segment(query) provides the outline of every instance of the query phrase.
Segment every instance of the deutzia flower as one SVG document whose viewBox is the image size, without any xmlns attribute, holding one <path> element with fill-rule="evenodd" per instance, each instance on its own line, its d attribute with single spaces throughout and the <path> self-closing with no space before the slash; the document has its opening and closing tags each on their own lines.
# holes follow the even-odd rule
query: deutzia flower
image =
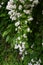
<svg viewBox="0 0 43 65">
<path fill-rule="evenodd" d="M 29 64 L 28 62 L 28 65 L 32 65 L 31 61 Z"/>
<path fill-rule="evenodd" d="M 18 49 L 18 45 L 16 43 L 14 49 Z"/>
<path fill-rule="evenodd" d="M 22 11 L 26 14 L 30 14 L 30 10 L 24 10 Z"/>
<path fill-rule="evenodd" d="M 26 56 L 28 54 L 26 50 L 25 53 Z"/>
<path fill-rule="evenodd" d="M 30 28 L 27 28 L 27 32 L 30 32 Z"/>
<path fill-rule="evenodd" d="M 26 38 L 27 38 L 26 34 L 23 34 L 23 37 Z"/>
<path fill-rule="evenodd" d="M 34 0 L 33 2 L 34 4 L 38 4 L 40 2 L 38 0 Z"/>
<path fill-rule="evenodd" d="M 31 62 L 35 62 L 34 59 L 31 59 Z"/>
<path fill-rule="evenodd" d="M 25 21 L 25 24 L 27 24 L 27 21 Z"/>
<path fill-rule="evenodd" d="M 43 43 L 42 41 L 42 45 L 43 47 Z"/>
<path fill-rule="evenodd" d="M 0 4 L 3 5 L 5 3 L 3 2 Z"/>
<path fill-rule="evenodd" d="M 12 21 L 17 19 L 16 18 L 15 15 L 13 18 L 12 16 Z"/>
<path fill-rule="evenodd" d="M 24 55 L 20 58 L 23 60 L 24 59 Z"/>
<path fill-rule="evenodd" d="M 20 37 L 18 37 L 17 40 L 20 40 Z"/>
<path fill-rule="evenodd" d="M 22 5 L 19 5 L 18 9 L 21 10 L 22 10 Z"/>
<path fill-rule="evenodd" d="M 31 18 L 28 18 L 28 21 L 32 21 L 33 20 L 32 16 Z"/>
<path fill-rule="evenodd" d="M 17 28 L 15 28 L 15 31 L 17 31 Z"/>
<path fill-rule="evenodd" d="M 19 21 L 15 23 L 16 28 L 18 25 L 19 27 L 20 22 Z"/>
</svg>

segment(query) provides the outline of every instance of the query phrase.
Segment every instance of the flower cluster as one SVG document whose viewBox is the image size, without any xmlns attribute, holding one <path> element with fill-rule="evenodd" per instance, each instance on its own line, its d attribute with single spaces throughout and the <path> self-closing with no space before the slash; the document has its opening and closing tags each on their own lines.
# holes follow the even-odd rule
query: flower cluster
<svg viewBox="0 0 43 65">
<path fill-rule="evenodd" d="M 38 61 L 36 61 L 33 59 L 31 59 L 31 62 L 27 64 L 30 65 L 40 65 L 41 64 L 41 60 L 40 57 Z"/>
<path fill-rule="evenodd" d="M 25 42 L 22 42 L 22 44 L 15 44 L 15 45 L 14 49 L 18 49 L 19 47 L 19 54 L 22 54 L 25 49 Z"/>
<path fill-rule="evenodd" d="M 32 32 L 32 31 L 28 25 L 27 26 L 28 22 L 30 24 L 33 19 L 32 15 L 31 17 L 32 8 L 33 8 L 35 4 L 38 4 L 38 0 L 33 0 L 35 1 L 31 0 L 15 0 L 17 1 L 13 0 L 9 0 L 7 4 L 6 9 L 10 11 L 8 13 L 10 16 L 10 18 L 13 22 L 14 20 L 15 32 L 16 30 L 17 34 L 15 34 L 13 42 L 15 39 L 15 44 L 14 42 L 15 46 L 15 49 L 18 49 L 19 47 L 19 52 L 20 50 L 19 54 L 23 54 L 24 50 L 25 50 L 25 46 L 26 45 L 28 40 L 27 35 L 27 33 Z M 24 45 L 23 41 L 24 43 L 25 41 L 25 44 L 25 45 Z M 26 3 L 29 2 L 30 4 Z M 31 4 L 31 3 L 32 3 L 33 4 Z M 17 45 L 17 43 L 18 43 L 18 44 Z M 26 52 L 25 51 L 25 53 L 26 53 Z"/>
</svg>

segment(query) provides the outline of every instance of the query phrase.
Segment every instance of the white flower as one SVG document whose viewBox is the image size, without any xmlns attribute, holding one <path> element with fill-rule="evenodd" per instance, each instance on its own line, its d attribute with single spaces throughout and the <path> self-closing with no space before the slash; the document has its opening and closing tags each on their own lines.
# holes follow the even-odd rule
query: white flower
<svg viewBox="0 0 43 65">
<path fill-rule="evenodd" d="M 43 47 L 43 43 L 42 41 L 42 45 Z"/>
<path fill-rule="evenodd" d="M 14 6 L 14 9 L 16 9 L 16 4 L 12 5 Z"/>
<path fill-rule="evenodd" d="M 31 47 L 32 49 L 34 46 L 34 44 L 32 44 Z"/>
<path fill-rule="evenodd" d="M 18 18 L 22 15 L 19 13 L 16 14 Z"/>
<path fill-rule="evenodd" d="M 25 44 L 25 42 L 22 42 L 22 44 Z"/>
<path fill-rule="evenodd" d="M 24 55 L 20 58 L 23 60 L 24 59 Z"/>
<path fill-rule="evenodd" d="M 31 62 L 35 62 L 34 59 L 31 59 Z"/>
<path fill-rule="evenodd" d="M 31 7 L 32 9 L 34 6 L 34 4 L 32 4 Z"/>
<path fill-rule="evenodd" d="M 8 0 L 12 3 L 15 1 L 12 0 Z"/>
<path fill-rule="evenodd" d="M 17 31 L 17 28 L 15 28 L 15 31 Z"/>
<path fill-rule="evenodd" d="M 25 55 L 27 55 L 27 51 L 25 51 Z"/>
<path fill-rule="evenodd" d="M 25 47 L 23 43 L 22 45 L 23 51 L 25 48 Z"/>
<path fill-rule="evenodd" d="M 41 59 L 39 59 L 40 64 L 41 63 Z"/>
<path fill-rule="evenodd" d="M 30 10 L 23 10 L 24 13 L 29 14 L 30 14 Z"/>
<path fill-rule="evenodd" d="M 21 49 L 18 50 L 21 52 L 23 52 L 23 50 Z"/>
<path fill-rule="evenodd" d="M 34 0 L 33 2 L 34 4 L 38 4 L 40 2 L 38 0 Z"/>
<path fill-rule="evenodd" d="M 16 9 L 16 5 L 12 3 L 15 1 L 11 0 L 9 1 L 8 2 L 6 8 L 8 10 Z"/>
<path fill-rule="evenodd" d="M 27 21 L 25 21 L 25 24 L 27 24 Z"/>
<path fill-rule="evenodd" d="M 30 32 L 30 28 L 27 28 L 27 32 Z"/>
<path fill-rule="evenodd" d="M 18 25 L 18 29 L 21 29 L 20 25 L 19 27 Z"/>
<path fill-rule="evenodd" d="M 20 44 L 18 44 L 18 47 L 21 48 Z"/>
<path fill-rule="evenodd" d="M 36 60 L 36 64 L 39 64 L 38 60 L 37 62 Z"/>
<path fill-rule="evenodd" d="M 23 37 L 26 38 L 27 38 L 26 34 L 23 34 Z"/>
<path fill-rule="evenodd" d="M 22 53 L 23 52 L 19 52 L 20 56 Z"/>
<path fill-rule="evenodd" d="M 18 45 L 16 43 L 14 49 L 18 49 Z"/>
<path fill-rule="evenodd" d="M 17 39 L 20 40 L 22 38 L 18 37 Z"/>
<path fill-rule="evenodd" d="M 13 13 L 10 11 L 7 13 L 10 15 Z"/>
<path fill-rule="evenodd" d="M 3 2 L 0 4 L 3 5 L 5 3 Z"/>
<path fill-rule="evenodd" d="M 28 21 L 32 21 L 34 19 L 32 17 L 28 19 Z"/>
<path fill-rule="evenodd" d="M 21 10 L 22 10 L 22 5 L 19 5 L 18 9 Z"/>
<path fill-rule="evenodd" d="M 19 27 L 20 21 L 16 22 L 15 24 L 16 28 L 18 25 Z"/>
<path fill-rule="evenodd" d="M 28 62 L 28 65 L 32 65 L 31 61 L 29 64 Z"/>
<path fill-rule="evenodd" d="M 11 18 L 13 20 L 11 21 L 16 20 L 16 17 L 15 16 Z"/>
</svg>

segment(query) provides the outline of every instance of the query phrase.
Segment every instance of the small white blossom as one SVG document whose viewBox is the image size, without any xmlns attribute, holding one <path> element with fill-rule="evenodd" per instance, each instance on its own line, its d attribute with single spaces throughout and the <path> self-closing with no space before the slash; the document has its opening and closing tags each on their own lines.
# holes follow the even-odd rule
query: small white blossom
<svg viewBox="0 0 43 65">
<path fill-rule="evenodd" d="M 19 13 L 16 14 L 18 18 L 22 15 Z"/>
<path fill-rule="evenodd" d="M 19 21 L 15 23 L 16 28 L 18 25 L 19 27 L 20 22 Z"/>
<path fill-rule="evenodd" d="M 40 2 L 38 0 L 34 0 L 33 2 L 34 4 L 38 4 Z"/>
<path fill-rule="evenodd" d="M 22 55 L 22 52 L 19 52 L 20 55 Z"/>
<path fill-rule="evenodd" d="M 34 44 L 32 44 L 31 47 L 32 49 L 34 46 Z"/>
<path fill-rule="evenodd" d="M 18 37 L 17 39 L 20 40 L 22 38 Z"/>
<path fill-rule="evenodd" d="M 22 10 L 22 5 L 19 5 L 18 9 L 21 10 Z"/>
<path fill-rule="evenodd" d="M 20 58 L 23 60 L 24 59 L 24 55 Z"/>
<path fill-rule="evenodd" d="M 29 14 L 30 14 L 30 10 L 23 10 L 24 13 Z"/>
<path fill-rule="evenodd" d="M 27 32 L 30 32 L 30 28 L 27 28 Z"/>
<path fill-rule="evenodd" d="M 22 44 L 25 44 L 25 42 L 22 42 Z"/>
<path fill-rule="evenodd" d="M 27 24 L 27 21 L 25 21 L 25 24 Z"/>
<path fill-rule="evenodd" d="M 39 59 L 40 64 L 41 63 L 41 59 Z"/>
<path fill-rule="evenodd" d="M 18 45 L 16 43 L 14 49 L 18 49 Z"/>
<path fill-rule="evenodd" d="M 31 59 L 31 62 L 35 62 L 34 59 Z"/>
<path fill-rule="evenodd" d="M 25 48 L 25 47 L 23 43 L 22 45 L 23 51 Z"/>
<path fill-rule="evenodd" d="M 27 55 L 27 51 L 25 51 L 25 55 Z"/>
<path fill-rule="evenodd" d="M 5 3 L 3 2 L 0 4 L 3 5 Z"/>
<path fill-rule="evenodd" d="M 14 5 L 14 9 L 16 9 L 16 5 L 14 3 L 13 7 Z"/>
<path fill-rule="evenodd" d="M 26 34 L 23 34 L 23 37 L 26 38 L 27 38 Z"/>
<path fill-rule="evenodd" d="M 28 19 L 28 21 L 32 21 L 34 19 L 32 17 Z"/>
<path fill-rule="evenodd" d="M 42 45 L 43 47 L 43 43 L 42 41 Z"/>
<path fill-rule="evenodd" d="M 15 31 L 17 31 L 17 28 L 15 28 Z"/>
<path fill-rule="evenodd" d="M 20 25 L 19 27 L 18 25 L 18 29 L 21 29 Z"/>
<path fill-rule="evenodd" d="M 31 7 L 32 9 L 34 6 L 34 4 L 32 4 Z"/>
<path fill-rule="evenodd" d="M 12 16 L 12 21 L 17 19 L 16 18 L 15 15 L 13 18 Z"/>
</svg>

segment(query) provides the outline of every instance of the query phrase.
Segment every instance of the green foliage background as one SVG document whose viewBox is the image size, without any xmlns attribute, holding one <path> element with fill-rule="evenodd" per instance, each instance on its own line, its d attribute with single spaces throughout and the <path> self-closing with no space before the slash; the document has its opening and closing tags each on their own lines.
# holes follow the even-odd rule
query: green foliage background
<svg viewBox="0 0 43 65">
<path fill-rule="evenodd" d="M 40 57 L 42 62 L 41 65 L 43 65 L 43 48 L 42 44 L 43 40 L 43 16 L 42 12 L 43 8 L 43 0 L 39 0 L 40 3 L 37 5 L 35 5 L 32 11 L 32 17 L 34 18 L 32 22 L 31 20 L 31 24 L 28 23 L 27 25 L 29 25 L 30 29 L 32 29 L 33 32 L 31 33 L 27 33 L 28 39 L 29 45 L 28 43 L 29 47 L 27 50 L 29 52 L 27 56 L 26 55 L 23 61 L 19 59 L 18 54 L 18 50 L 15 50 L 13 46 L 15 45 L 11 43 L 14 38 L 13 39 L 14 35 L 15 33 L 16 35 L 15 29 L 14 22 L 11 21 L 9 17 L 8 12 L 6 9 L 6 7 L 8 0 L 4 0 L 0 0 L 0 4 L 2 1 L 4 2 L 4 4 L 0 10 L 0 65 L 27 65 L 28 63 L 28 61 L 29 63 L 32 58 L 36 59 L 37 56 L 37 61 Z M 32 50 L 31 46 L 34 42 L 34 46 L 35 45 L 33 49 Z M 38 21 L 38 25 L 37 23 Z M 4 36 L 3 34 L 4 32 Z M 14 40 L 14 42 L 15 42 L 15 41 Z"/>
</svg>

